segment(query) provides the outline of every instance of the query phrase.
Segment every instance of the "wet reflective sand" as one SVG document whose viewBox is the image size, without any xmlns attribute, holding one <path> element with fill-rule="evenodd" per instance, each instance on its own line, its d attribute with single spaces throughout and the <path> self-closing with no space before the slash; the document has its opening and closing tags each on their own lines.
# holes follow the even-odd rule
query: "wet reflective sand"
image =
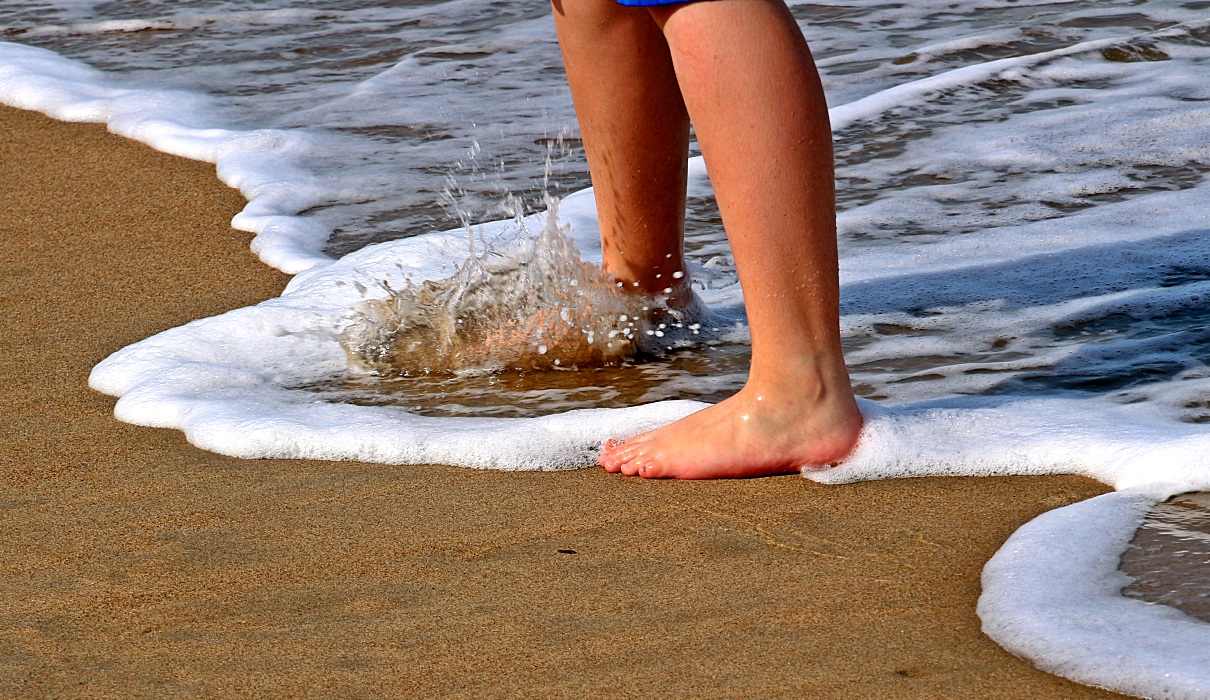
<svg viewBox="0 0 1210 700">
<path fill-rule="evenodd" d="M 1121 558 L 1120 570 L 1134 578 L 1134 582 L 1122 590 L 1125 596 L 1170 606 L 1199 619 L 1210 623 L 1210 491 L 1178 495 L 1154 507 Z"/>
</svg>

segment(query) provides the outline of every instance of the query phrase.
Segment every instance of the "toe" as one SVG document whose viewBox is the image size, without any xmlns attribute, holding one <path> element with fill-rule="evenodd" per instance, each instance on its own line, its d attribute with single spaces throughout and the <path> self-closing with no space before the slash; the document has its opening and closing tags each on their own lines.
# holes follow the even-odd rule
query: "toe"
<svg viewBox="0 0 1210 700">
<path fill-rule="evenodd" d="M 648 463 L 647 454 L 650 447 L 649 442 L 651 433 L 644 433 L 631 438 L 623 442 L 612 440 L 607 441 L 603 449 L 600 462 L 607 471 L 615 473 L 619 472 L 628 476 L 633 476 L 639 473 L 640 468 Z"/>
<path fill-rule="evenodd" d="M 619 453 L 619 464 L 622 474 L 629 476 L 634 476 L 638 474 L 640 469 L 645 466 L 648 462 L 646 451 L 641 445 L 635 445 L 627 443 Z"/>
<path fill-rule="evenodd" d="M 605 442 L 599 459 L 599 463 L 607 472 L 616 473 L 620 471 L 620 466 L 617 453 L 618 448 L 622 446 L 611 439 Z"/>
<path fill-rule="evenodd" d="M 643 463 L 638 472 L 639 476 L 646 479 L 658 479 L 665 478 L 665 474 L 666 470 L 662 468 L 659 462 L 655 460 L 650 460 Z"/>
</svg>

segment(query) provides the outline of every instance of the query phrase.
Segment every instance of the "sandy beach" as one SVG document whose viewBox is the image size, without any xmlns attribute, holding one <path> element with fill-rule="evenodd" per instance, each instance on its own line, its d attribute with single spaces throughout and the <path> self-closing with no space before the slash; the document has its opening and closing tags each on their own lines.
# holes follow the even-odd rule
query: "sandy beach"
<svg viewBox="0 0 1210 700">
<path fill-rule="evenodd" d="M 590 470 L 556 473 L 500 473 L 451 468 L 227 458 L 195 449 L 177 432 L 124 425 L 112 417 L 113 400 L 86 387 L 91 366 L 116 350 L 159 331 L 271 297 L 288 279 L 258 262 L 228 223 L 244 201 L 215 178 L 212 166 L 167 156 L 107 133 L 103 126 L 64 124 L 30 113 L 0 107 L 0 198 L 3 398 L 0 461 L 0 695 L 7 698 L 142 697 L 873 697 L 1088 698 L 1114 695 L 1039 672 L 983 636 L 975 610 L 981 566 L 1016 528 L 1039 513 L 1105 492 L 1105 486 L 1078 477 L 918 479 L 826 487 L 795 476 L 734 482 L 643 482 Z"/>
</svg>

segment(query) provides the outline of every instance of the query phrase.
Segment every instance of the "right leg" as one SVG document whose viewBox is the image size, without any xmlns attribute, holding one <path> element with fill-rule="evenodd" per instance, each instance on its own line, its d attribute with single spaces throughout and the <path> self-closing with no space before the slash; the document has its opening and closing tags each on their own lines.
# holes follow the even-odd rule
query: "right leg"
<svg viewBox="0 0 1210 700">
<path fill-rule="evenodd" d="M 673 287 L 670 306 L 683 306 L 693 302 L 682 249 L 688 152 L 689 120 L 677 82 L 668 46 L 659 27 L 645 9 L 620 7 L 614 0 L 552 0 L 556 27 L 591 173 L 600 224 L 604 269 L 631 290 L 655 295 Z"/>
<path fill-rule="evenodd" d="M 831 136 L 822 86 L 803 35 L 782 0 L 707 0 L 652 9 L 669 45 L 680 87 L 705 158 L 740 278 L 751 334 L 752 358 L 748 382 L 737 395 L 668 426 L 605 448 L 601 461 L 606 470 L 647 477 L 706 478 L 768 475 L 829 464 L 847 457 L 859 437 L 863 421 L 851 391 L 840 342 L 837 257 Z"/>
</svg>

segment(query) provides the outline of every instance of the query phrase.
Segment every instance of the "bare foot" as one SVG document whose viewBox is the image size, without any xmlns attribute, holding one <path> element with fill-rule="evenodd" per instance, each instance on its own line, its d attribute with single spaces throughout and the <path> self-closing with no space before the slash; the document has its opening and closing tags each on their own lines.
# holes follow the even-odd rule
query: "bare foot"
<svg viewBox="0 0 1210 700">
<path fill-rule="evenodd" d="M 761 388 L 750 385 L 726 400 L 662 428 L 635 437 L 621 443 L 607 441 L 599 462 L 606 471 L 650 478 L 708 479 L 762 476 L 795 472 L 805 467 L 822 467 L 845 459 L 854 450 L 864 422 L 847 385 L 832 391 L 810 389 L 802 383 L 781 382 Z"/>
</svg>

